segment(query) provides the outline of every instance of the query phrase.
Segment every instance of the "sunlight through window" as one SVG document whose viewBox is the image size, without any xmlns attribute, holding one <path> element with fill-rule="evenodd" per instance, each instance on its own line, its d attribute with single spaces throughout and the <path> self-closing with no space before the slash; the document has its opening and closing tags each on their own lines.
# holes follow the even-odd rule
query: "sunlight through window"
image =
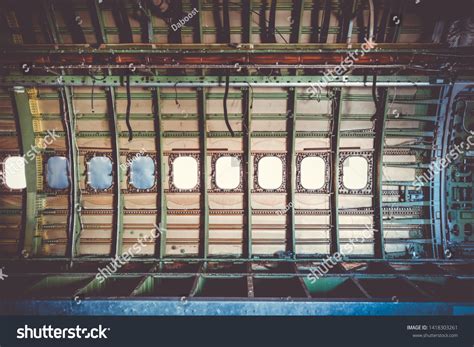
<svg viewBox="0 0 474 347">
<path fill-rule="evenodd" d="M 6 186 L 11 189 L 22 189 L 26 188 L 25 162 L 23 157 L 19 156 L 11 156 L 6 159 L 4 163 L 4 178 Z"/>
<path fill-rule="evenodd" d="M 260 159 L 258 163 L 258 183 L 261 188 L 269 190 L 278 189 L 282 185 L 283 181 L 283 164 L 280 158 L 272 156 L 268 156 Z"/>
<path fill-rule="evenodd" d="M 182 156 L 175 159 L 172 164 L 173 166 L 173 183 L 176 188 L 180 189 L 189 190 L 194 188 L 198 183 L 198 164 L 195 158 L 187 156 Z"/>
</svg>

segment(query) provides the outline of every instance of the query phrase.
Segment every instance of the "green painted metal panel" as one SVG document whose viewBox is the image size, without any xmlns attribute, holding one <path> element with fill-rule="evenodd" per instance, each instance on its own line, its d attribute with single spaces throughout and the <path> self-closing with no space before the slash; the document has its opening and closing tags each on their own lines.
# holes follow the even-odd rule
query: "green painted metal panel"
<svg viewBox="0 0 474 347">
<path fill-rule="evenodd" d="M 116 109 L 115 89 L 111 86 L 108 90 L 108 112 L 110 119 L 110 125 L 111 129 L 110 132 L 112 136 L 113 161 L 114 171 L 116 173 L 114 176 L 114 184 L 115 188 L 114 193 L 114 220 L 113 224 L 114 230 L 113 234 L 112 255 L 115 256 L 122 254 L 123 240 L 123 212 L 124 198 L 121 189 L 121 183 L 124 177 L 124 170 L 121 170 L 120 165 L 120 145 L 119 134 L 120 132 L 118 124 Z"/>
<path fill-rule="evenodd" d="M 252 258 L 253 251 L 252 250 L 252 194 L 253 183 L 252 176 L 253 165 L 251 152 L 252 150 L 251 136 L 252 132 L 252 96 L 251 89 L 247 88 L 244 92 L 244 98 L 243 107 L 245 108 L 243 111 L 245 119 L 243 119 L 244 124 L 246 124 L 246 131 L 244 131 L 243 143 L 244 151 L 244 159 L 242 163 L 245 168 L 244 172 L 245 174 L 244 179 L 246 188 L 244 193 L 245 205 L 244 218 L 245 218 L 244 222 L 246 229 L 244 230 L 245 234 L 244 240 L 247 243 L 243 245 L 244 251 L 243 253 L 245 257 Z"/>
<path fill-rule="evenodd" d="M 330 215 L 331 227 L 330 231 L 331 241 L 330 249 L 332 254 L 339 252 L 340 245 L 339 238 L 339 162 L 340 158 L 339 154 L 340 148 L 341 127 L 340 120 L 342 105 L 342 90 L 335 90 L 333 95 L 334 101 L 333 100 L 332 117 L 333 117 L 331 135 L 331 170 L 332 176 L 330 184 L 331 189 L 330 202 L 330 206 L 331 210 Z"/>
<path fill-rule="evenodd" d="M 41 236 L 36 235 L 37 211 L 37 175 L 36 158 L 28 161 L 25 156 L 26 198 L 23 202 L 24 215 L 23 216 L 23 234 L 20 238 L 20 251 L 24 256 L 29 255 L 33 256 L 37 254 L 39 249 Z M 13 94 L 14 106 L 21 134 L 21 151 L 23 156 L 29 151 L 36 147 L 35 140 L 35 135 L 33 125 L 33 118 L 30 107 L 28 95 L 23 87 L 14 87 Z"/>
<path fill-rule="evenodd" d="M 160 88 L 155 88 L 153 95 L 155 107 L 154 111 L 155 113 L 155 133 L 158 138 L 157 141 L 157 148 L 159 171 L 158 183 L 159 207 L 159 217 L 160 237 L 158 245 L 159 249 L 154 253 L 158 253 L 159 257 L 162 258 L 166 255 L 167 222 L 167 204 L 164 184 L 166 172 L 166 164 L 164 160 L 163 149 L 162 122 Z"/>
<path fill-rule="evenodd" d="M 70 168 L 72 171 L 72 175 L 74 182 L 72 182 L 70 189 L 73 191 L 70 193 L 71 205 L 72 209 L 68 212 L 73 215 L 71 222 L 69 233 L 70 233 L 69 241 L 70 243 L 68 248 L 72 259 L 79 253 L 79 242 L 82 225 L 80 216 L 82 208 L 80 201 L 80 193 L 79 184 L 80 180 L 79 165 L 79 157 L 76 133 L 76 126 L 77 122 L 74 110 L 74 105 L 72 101 L 72 92 L 69 87 L 64 87 L 64 95 L 67 106 L 65 110 L 68 114 L 64 115 L 65 119 L 64 121 L 69 123 L 68 125 L 70 130 L 69 135 L 69 150 L 71 154 L 69 158 Z"/>
<path fill-rule="evenodd" d="M 397 219 L 390 219 L 384 220 L 384 223 L 391 224 L 411 225 L 427 225 L 431 224 L 431 220 L 430 219 L 412 218 L 399 218 Z"/>
<path fill-rule="evenodd" d="M 198 91 L 198 103 L 200 119 L 199 126 L 200 130 L 199 134 L 201 165 L 201 175 L 200 179 L 201 183 L 201 193 L 200 209 L 201 225 L 199 245 L 200 250 L 200 254 L 203 258 L 207 258 L 209 253 L 209 210 L 208 187 L 208 170 L 207 147 L 207 140 L 208 136 L 206 116 L 206 92 L 204 88 Z"/>
<path fill-rule="evenodd" d="M 31 85 L 42 85 L 59 86 L 64 84 L 80 86 L 85 85 L 90 86 L 94 85 L 98 86 L 125 86 L 125 80 L 123 76 L 92 76 L 70 75 L 61 77 L 44 75 L 38 76 L 10 75 L 6 76 L 0 76 L 0 86 Z M 184 87 L 186 83 L 212 83 L 224 86 L 223 78 L 216 76 L 130 76 L 131 84 L 135 86 L 157 86 L 158 83 L 167 83 L 171 87 Z M 279 84 L 290 83 L 303 86 L 312 86 L 318 79 L 324 76 L 231 76 L 230 83 L 243 83 L 242 87 L 246 87 L 245 83 L 261 83 L 270 85 L 273 83 Z M 437 87 L 442 86 L 448 82 L 443 79 L 435 79 L 425 76 L 377 76 L 377 86 L 384 86 L 384 83 L 405 83 L 405 87 L 413 87 L 416 82 L 426 87 L 431 86 Z M 342 87 L 351 83 L 360 83 L 368 87 L 372 86 L 373 77 L 353 76 L 335 76 L 332 80 L 336 83 L 340 83 Z"/>
<path fill-rule="evenodd" d="M 287 123 L 287 131 L 288 135 L 287 140 L 287 161 L 288 159 L 287 168 L 288 166 L 287 197 L 287 230 L 286 249 L 292 257 L 296 257 L 296 234 L 295 211 L 296 173 L 296 118 L 294 115 L 296 112 L 297 97 L 295 88 L 291 88 L 288 92 L 288 111 L 289 111 Z"/>
<path fill-rule="evenodd" d="M 386 130 L 386 122 L 387 118 L 389 93 L 388 89 L 383 88 L 381 92 L 380 99 L 381 106 L 376 108 L 380 110 L 374 116 L 375 125 L 374 152 L 374 167 L 373 171 L 374 191 L 373 201 L 374 215 L 374 256 L 377 258 L 385 258 L 384 228 L 383 213 L 383 191 L 382 187 L 383 183 L 383 169 L 384 165 L 383 160 L 384 147 Z"/>
</svg>

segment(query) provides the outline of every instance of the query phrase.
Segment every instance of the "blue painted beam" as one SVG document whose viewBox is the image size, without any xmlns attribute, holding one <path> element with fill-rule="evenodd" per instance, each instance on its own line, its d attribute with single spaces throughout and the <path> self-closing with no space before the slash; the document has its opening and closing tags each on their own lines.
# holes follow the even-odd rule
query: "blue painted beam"
<svg viewBox="0 0 474 347">
<path fill-rule="evenodd" d="M 357 301 L 320 301 L 303 299 L 298 301 L 256 300 L 239 301 L 235 300 L 221 300 L 217 301 L 192 299 L 182 301 L 178 298 L 169 298 L 165 300 L 158 300 L 154 299 L 146 300 L 47 300 L 33 301 L 35 300 L 0 301 L 0 315 L 83 315 L 160 316 L 194 316 L 198 315 L 239 316 L 271 315 L 276 316 L 324 316 L 328 315 L 341 316 L 436 316 L 442 315 L 453 316 L 474 315 L 474 303 L 452 302 L 379 302 Z"/>
</svg>

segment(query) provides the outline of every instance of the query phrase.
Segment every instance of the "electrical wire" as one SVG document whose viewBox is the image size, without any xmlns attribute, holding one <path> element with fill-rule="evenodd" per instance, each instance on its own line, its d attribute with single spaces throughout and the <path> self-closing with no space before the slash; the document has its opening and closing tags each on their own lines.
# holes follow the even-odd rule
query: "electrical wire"
<svg viewBox="0 0 474 347">
<path fill-rule="evenodd" d="M 127 98 L 126 117 L 126 123 L 128 131 L 129 136 L 128 139 L 129 143 L 133 138 L 133 130 L 130 123 L 131 100 L 130 80 L 130 74 L 126 74 L 126 90 Z"/>
<path fill-rule="evenodd" d="M 73 133 L 77 133 L 77 123 L 74 118 L 75 114 L 74 109 L 74 104 L 71 105 L 72 109 L 68 109 L 66 105 L 67 105 L 67 98 L 65 94 L 63 89 L 61 89 L 61 98 L 63 106 L 63 112 L 64 114 L 68 113 L 69 116 L 65 123 L 65 128 L 70 130 L 69 131 Z M 84 229 L 84 225 L 81 212 L 82 208 L 82 189 L 78 186 L 78 201 L 75 207 L 70 204 L 70 208 L 73 208 L 79 212 L 78 215 L 79 219 L 80 229 L 82 230 Z M 76 148 L 76 152 L 79 153 L 79 148 L 76 137 L 71 138 L 71 144 Z M 71 171 L 69 178 L 74 183 L 75 179 Z M 72 87 L 71 92 L 72 94 Z M 72 150 L 71 153 L 72 156 Z"/>
<path fill-rule="evenodd" d="M 391 111 L 391 109 L 393 105 L 395 102 L 395 101 L 397 94 L 397 87 L 394 87 L 394 94 L 392 98 L 392 100 L 389 106 L 388 111 Z"/>
<path fill-rule="evenodd" d="M 180 109 L 180 105 L 178 100 L 178 96 L 177 87 L 178 83 L 177 81 L 174 85 L 175 97 L 175 103 Z"/>
<path fill-rule="evenodd" d="M 78 128 L 77 122 L 75 118 L 74 119 L 75 115 L 74 105 L 73 102 L 71 105 L 72 109 L 70 110 L 71 120 L 72 124 L 73 122 L 73 130 L 75 134 L 77 134 L 79 129 Z M 78 203 L 80 208 L 79 212 L 81 212 L 82 208 L 82 204 L 83 196 L 82 189 L 79 187 Z M 79 145 L 78 144 L 77 139 L 78 138 L 74 137 L 74 144 L 77 153 L 80 153 Z M 84 229 L 84 225 L 82 217 L 82 213 L 79 213 L 79 217 L 81 228 L 82 231 Z M 75 97 L 74 96 L 73 88 L 71 86 L 71 98 Z"/>
<path fill-rule="evenodd" d="M 230 77 L 228 73 L 225 77 L 225 89 L 223 103 L 224 115 L 224 119 L 227 127 L 233 138 L 235 135 L 233 130 L 230 124 L 228 117 L 227 103 L 229 88 Z"/>
<path fill-rule="evenodd" d="M 137 3 L 137 5 L 139 9 L 146 18 L 150 19 L 151 17 L 149 13 L 148 13 L 143 5 L 142 1 L 140 0 L 138 0 Z M 161 5 L 156 5 L 158 6 L 162 5 L 160 4 Z"/>
<path fill-rule="evenodd" d="M 98 78 L 93 74 L 92 70 L 88 70 L 88 75 L 91 77 L 92 81 L 91 100 L 91 112 L 94 113 L 95 113 L 94 100 L 95 102 L 94 94 L 95 96 L 95 84 L 97 81 L 101 81 L 105 80 L 107 76 L 103 76 L 102 78 Z"/>
<path fill-rule="evenodd" d="M 61 73 L 53 71 L 52 69 L 46 66 L 45 68 L 44 66 L 45 71 L 52 74 L 57 76 L 61 76 Z"/>
<path fill-rule="evenodd" d="M 245 109 L 245 113 L 246 119 L 243 120 L 242 124 L 245 129 L 245 133 L 248 134 L 250 134 L 249 129 L 247 126 L 246 121 L 247 119 L 250 123 L 251 112 L 250 111 L 248 111 L 253 109 L 253 87 L 247 82 L 249 89 L 248 89 L 249 109 L 250 110 Z"/>
<path fill-rule="evenodd" d="M 144 69 L 148 70 L 153 68 L 156 69 L 197 69 L 201 68 L 216 69 L 235 69 L 235 63 L 230 64 L 207 64 L 203 65 L 197 64 L 150 64 L 148 65 L 142 64 L 134 66 L 137 69 Z M 276 68 L 280 69 L 285 68 L 310 69 L 334 69 L 340 66 L 340 64 L 257 64 L 245 64 L 238 67 L 241 69 L 267 69 Z M 386 65 L 368 64 L 355 64 L 350 67 L 353 69 L 386 69 L 415 70 L 435 72 L 441 72 L 441 68 L 431 68 L 419 65 L 385 64 Z M 90 67 L 82 65 L 59 65 L 47 67 L 51 73 L 55 70 L 60 69 L 90 69 Z M 115 65 L 112 69 L 130 69 L 130 65 Z M 94 65 L 98 69 L 109 69 L 111 65 Z M 42 69 L 46 70 L 46 67 L 40 66 L 32 66 L 31 69 Z M 5 68 L 10 69 L 15 69 L 17 65 L 6 65 Z M 88 75 L 98 81 L 104 80 L 103 78 L 99 79 L 94 77 L 93 75 Z M 466 66 L 462 71 L 473 71 L 473 69 L 468 69 Z M 474 55 L 470 57 L 474 59 Z"/>
<path fill-rule="evenodd" d="M 94 113 L 95 113 L 94 102 L 94 96 L 95 84 L 95 80 L 93 79 L 92 87 L 91 92 L 91 112 Z"/>
<path fill-rule="evenodd" d="M 269 23 L 266 29 L 267 29 L 267 39 L 269 43 L 276 43 L 275 34 L 276 26 L 275 28 L 276 12 L 276 6 L 277 0 L 273 0 L 270 6 Z"/>
<path fill-rule="evenodd" d="M 106 79 L 107 77 L 107 75 L 105 75 L 101 78 L 97 78 L 92 72 L 92 71 L 93 70 L 88 67 L 83 67 L 88 69 L 88 73 L 89 77 L 90 77 L 95 81 L 102 81 Z M 70 68 L 81 68 L 79 67 L 73 66 Z M 107 65 L 106 68 L 108 68 L 111 66 Z M 69 68 L 67 67 L 58 67 L 61 68 Z"/>
<path fill-rule="evenodd" d="M 178 95 L 177 86 L 179 82 L 177 82 L 174 84 L 175 98 L 175 103 L 180 110 L 182 109 L 181 105 L 178 100 Z"/>
<path fill-rule="evenodd" d="M 246 82 L 249 88 L 250 92 L 250 101 L 251 99 L 250 107 L 251 111 L 253 108 L 253 95 L 254 93 L 253 88 L 249 82 Z"/>
<path fill-rule="evenodd" d="M 377 77 L 374 73 L 373 77 L 372 86 L 372 96 L 375 106 L 375 112 L 373 116 L 372 117 L 372 121 L 376 118 L 379 113 L 379 107 L 380 109 L 379 100 L 377 94 L 377 87 L 376 85 L 377 81 Z"/>
</svg>

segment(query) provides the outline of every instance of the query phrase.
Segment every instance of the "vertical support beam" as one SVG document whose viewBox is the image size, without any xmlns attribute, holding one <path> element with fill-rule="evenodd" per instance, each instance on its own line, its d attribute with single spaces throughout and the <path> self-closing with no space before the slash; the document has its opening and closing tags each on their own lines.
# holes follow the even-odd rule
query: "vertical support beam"
<svg viewBox="0 0 474 347">
<path fill-rule="evenodd" d="M 276 27 L 275 23 L 276 19 L 276 14 L 277 0 L 270 0 L 271 4 L 270 3 L 270 8 L 268 24 L 267 29 L 267 42 L 265 43 L 276 43 Z"/>
<path fill-rule="evenodd" d="M 68 154 L 69 168 L 69 180 L 70 182 L 68 202 L 67 240 L 65 256 L 72 260 L 78 252 L 78 234 L 80 231 L 77 227 L 80 223 L 77 185 L 79 184 L 79 175 L 77 165 L 77 153 L 75 131 L 75 120 L 73 114 L 73 106 L 71 92 L 68 86 L 59 90 L 62 116 L 64 126 L 66 133 L 66 146 Z M 55 16 L 51 0 L 45 0 L 41 3 L 44 18 L 46 22 L 46 31 L 50 42 L 55 44 L 62 43 L 61 37 Z M 67 14 L 65 20 L 73 23 L 67 23 L 71 28 L 74 27 L 74 10 L 70 10 L 66 8 L 62 7 Z M 73 41 L 79 38 L 73 32 Z M 80 27 L 81 32 L 84 40 L 85 39 Z M 65 72 L 61 70 L 62 76 Z"/>
<path fill-rule="evenodd" d="M 112 139 L 113 159 L 113 171 L 115 172 L 114 181 L 115 192 L 114 193 L 114 207 L 113 230 L 112 237 L 113 235 L 112 250 L 112 256 L 116 256 L 122 254 L 123 224 L 123 197 L 121 191 L 121 182 L 122 172 L 120 168 L 120 143 L 119 138 L 120 134 L 118 126 L 118 121 L 116 109 L 116 100 L 114 87 L 110 87 L 106 90 L 107 100 L 107 109 L 110 125 Z"/>
<path fill-rule="evenodd" d="M 23 206 L 22 229 L 23 233 L 20 233 L 19 250 L 20 255 L 24 251 L 33 256 L 37 254 L 39 247 L 39 243 L 40 237 L 36 235 L 36 227 L 37 207 L 36 203 L 37 191 L 37 175 L 36 160 L 25 160 L 26 189 L 23 195 Z M 29 98 L 24 87 L 14 87 L 13 90 L 14 109 L 17 117 L 21 140 L 21 154 L 24 156 L 26 152 L 32 148 L 36 148 L 35 143 L 35 135 L 33 125 L 33 119 L 29 104 Z"/>
<path fill-rule="evenodd" d="M 325 0 L 325 2 L 323 16 L 321 30 L 319 43 L 326 43 L 327 41 L 329 29 L 330 20 L 332 7 L 331 4 L 331 0 Z"/>
<path fill-rule="evenodd" d="M 244 258 L 250 259 L 253 257 L 252 234 L 252 199 L 251 194 L 253 185 L 252 174 L 252 154 L 251 150 L 252 116 L 252 100 L 253 96 L 251 86 L 243 90 L 242 98 L 243 116 L 243 160 L 242 160 L 244 196 L 243 197 L 243 225 L 244 223 L 242 253 Z M 250 43 L 252 40 L 252 0 L 243 0 L 241 17 L 242 23 L 242 43 Z M 249 288 L 249 297 L 254 297 L 252 276 L 248 276 L 248 280 L 251 285 Z M 246 73 L 250 74 L 247 68 Z"/>
<path fill-rule="evenodd" d="M 171 19 L 172 23 L 178 23 L 178 22 L 181 18 L 183 12 L 182 5 L 182 0 L 175 0 L 168 3 L 168 10 L 167 10 L 171 15 Z M 181 36 L 182 29 L 180 28 L 176 29 L 178 30 L 173 30 L 171 26 L 169 26 L 168 33 L 168 43 L 182 43 L 182 34 Z"/>
<path fill-rule="evenodd" d="M 304 9 L 304 0 L 296 0 L 293 7 L 292 12 L 291 19 L 292 17 L 292 27 L 290 37 L 290 43 L 298 43 L 300 39 L 301 33 L 302 28 L 301 23 L 303 17 Z"/>
<path fill-rule="evenodd" d="M 43 0 L 42 4 L 42 8 L 47 27 L 47 30 L 50 42 L 55 44 L 62 43 L 62 40 L 57 26 L 57 22 L 55 18 L 53 9 L 52 8 L 52 4 L 50 0 Z"/>
<path fill-rule="evenodd" d="M 69 189 L 68 228 L 68 243 L 66 249 L 66 256 L 72 259 L 79 253 L 79 242 L 81 230 L 80 215 L 79 190 L 79 177 L 78 154 L 76 135 L 76 121 L 74 112 L 74 108 L 72 100 L 72 95 L 70 87 L 64 87 L 60 90 L 62 109 L 62 114 L 64 122 L 64 126 L 66 131 L 66 138 L 69 166 L 69 177 L 70 185 Z"/>
<path fill-rule="evenodd" d="M 268 8 L 268 1 L 264 0 L 260 6 L 259 13 L 259 17 L 260 37 L 262 43 L 276 43 L 276 35 L 275 37 L 276 29 L 275 22 L 276 18 L 276 14 L 277 0 L 269 0 L 270 2 L 269 18 L 270 19 L 266 20 L 266 12 Z"/>
<path fill-rule="evenodd" d="M 230 28 L 230 21 L 229 14 L 230 16 L 229 9 L 229 0 L 223 0 L 223 38 L 225 43 L 231 43 Z"/>
<path fill-rule="evenodd" d="M 251 149 L 252 117 L 252 102 L 253 94 L 250 86 L 243 90 L 242 98 L 243 128 L 243 158 L 242 162 L 244 195 L 243 196 L 243 238 L 242 253 L 244 258 L 250 259 L 253 257 L 252 234 L 252 199 L 251 194 L 253 186 L 252 173 L 253 166 Z M 241 17 L 242 21 L 242 43 L 250 43 L 252 39 L 252 0 L 243 0 Z M 249 275 L 248 280 L 252 285 L 252 289 L 249 288 L 249 297 L 253 295 L 253 284 L 252 279 Z M 248 68 L 245 73 L 249 73 Z"/>
<path fill-rule="evenodd" d="M 203 41 L 203 33 L 202 29 L 203 17 L 202 9 L 200 0 L 191 0 L 191 3 L 193 7 L 193 10 L 195 7 L 198 11 L 198 14 L 197 19 L 195 22 L 195 26 L 193 35 L 194 37 L 194 41 L 197 43 L 202 43 Z"/>
<path fill-rule="evenodd" d="M 206 103 L 206 93 L 204 88 L 197 88 L 198 104 L 198 119 L 200 134 L 199 140 L 200 142 L 201 171 L 200 184 L 201 189 L 200 200 L 200 218 L 199 241 L 199 256 L 202 258 L 207 258 L 209 251 L 209 216 L 208 193 L 208 185 L 207 134 Z M 203 18 L 203 13 L 201 10 L 201 1 L 197 1 L 198 17 L 198 30 L 196 35 L 199 43 L 203 43 L 203 32 L 202 28 Z M 204 75 L 204 71 L 200 70 L 201 75 Z"/>
<path fill-rule="evenodd" d="M 200 226 L 199 251 L 200 258 L 208 258 L 209 248 L 209 215 L 208 192 L 208 171 L 207 148 L 207 131 L 206 108 L 206 95 L 205 88 L 200 88 L 197 90 L 198 98 L 198 111 L 200 135 L 199 139 L 200 145 L 201 168 L 200 183 L 200 188 L 201 192 L 200 197 L 200 219 L 201 217 Z"/>
<path fill-rule="evenodd" d="M 164 257 L 166 253 L 167 219 L 167 207 L 166 196 L 163 183 L 165 175 L 165 163 L 163 155 L 162 117 L 160 103 L 161 99 L 159 87 L 152 90 L 153 104 L 153 110 L 155 122 L 155 132 L 158 138 L 156 141 L 156 152 L 158 156 L 159 175 L 158 178 L 162 183 L 158 185 L 158 203 L 157 224 L 160 226 L 161 232 L 155 248 L 155 256 L 159 257 L 160 259 Z"/>
<path fill-rule="evenodd" d="M 287 170 L 288 170 L 286 187 L 287 185 L 287 222 L 286 245 L 286 253 L 294 259 L 296 256 L 295 199 L 296 183 L 296 117 L 297 87 L 288 89 L 287 112 Z M 292 30 L 290 36 L 290 43 L 298 43 L 301 35 L 301 22 L 304 10 L 304 0 L 296 1 L 292 10 Z M 298 71 L 292 69 L 290 73 L 298 76 Z"/>
<path fill-rule="evenodd" d="M 346 40 L 349 47 L 350 47 L 352 40 L 352 34 L 353 30 L 354 22 L 355 17 L 353 17 L 353 14 L 357 12 L 357 5 L 358 1 L 357 0 L 353 0 L 352 5 L 352 9 L 350 13 L 349 14 L 349 22 L 347 30 Z"/>
<path fill-rule="evenodd" d="M 447 227 L 446 175 L 445 169 L 441 171 L 433 176 L 433 183 L 430 187 L 431 215 L 431 225 L 433 241 L 433 258 L 444 258 L 446 247 L 445 231 Z M 450 113 L 453 96 L 455 96 L 459 90 L 455 91 L 454 84 L 440 88 L 439 95 L 439 103 L 437 109 L 436 135 L 432 152 L 432 161 L 436 158 L 445 158 L 447 150 L 448 130 L 450 122 Z"/>
<path fill-rule="evenodd" d="M 383 228 L 382 188 L 383 168 L 383 157 L 386 119 L 387 115 L 388 99 L 388 88 L 381 88 L 381 93 L 379 98 L 380 104 L 376 112 L 374 131 L 375 132 L 374 145 L 374 163 L 373 172 L 374 192 L 373 197 L 374 219 L 374 254 L 375 258 L 384 258 L 385 256 Z"/>
<path fill-rule="evenodd" d="M 311 43 L 315 43 L 319 42 L 319 33 L 320 29 L 319 22 L 319 13 L 320 1 L 318 0 L 313 0 L 313 4 L 311 14 L 311 32 L 310 41 Z"/>
<path fill-rule="evenodd" d="M 112 12 L 116 26 L 118 27 L 119 39 L 120 43 L 133 43 L 133 36 L 128 14 L 127 11 L 124 0 L 115 0 L 112 6 Z"/>
<path fill-rule="evenodd" d="M 391 10 L 392 1 L 390 0 L 385 0 L 383 3 L 383 11 L 379 27 L 378 28 L 375 33 L 376 39 L 377 42 L 381 43 L 385 41 L 385 35 L 389 19 L 390 20 L 391 20 L 390 15 L 392 13 Z"/>
<path fill-rule="evenodd" d="M 91 16 L 92 22 L 97 40 L 97 44 L 102 44 L 107 43 L 105 28 L 103 18 L 97 0 L 89 0 L 89 9 Z"/>
<path fill-rule="evenodd" d="M 212 12 L 215 26 L 216 30 L 216 43 L 225 43 L 225 36 L 221 18 L 220 13 L 220 1 L 218 0 L 213 0 L 213 7 Z"/>
<path fill-rule="evenodd" d="M 348 39 L 349 31 L 351 24 L 352 9 L 354 5 L 354 0 L 344 0 L 340 2 L 341 6 L 341 18 L 339 22 L 339 31 L 337 39 L 337 42 L 346 42 Z"/>
<path fill-rule="evenodd" d="M 250 0 L 242 0 L 242 11 L 241 15 L 242 27 L 243 32 L 242 33 L 242 42 L 245 43 L 249 43 L 251 42 L 252 32 L 252 1 Z"/>
<path fill-rule="evenodd" d="M 287 126 L 287 184 L 286 182 L 287 190 L 287 208 L 287 222 L 286 245 L 286 251 L 289 256 L 295 257 L 296 253 L 295 206 L 296 176 L 296 112 L 297 92 L 296 88 L 290 88 L 288 91 Z"/>
<path fill-rule="evenodd" d="M 140 19 L 142 31 L 142 41 L 145 43 L 153 43 L 154 41 L 154 32 L 152 20 L 152 16 L 147 4 L 147 2 L 144 2 L 138 1 L 138 5 L 141 12 L 142 12 L 141 15 Z"/>
<path fill-rule="evenodd" d="M 252 115 L 250 87 L 243 90 L 243 136 L 243 159 L 242 163 L 243 171 L 244 194 L 243 199 L 244 206 L 243 215 L 244 224 L 243 237 L 243 254 L 244 258 L 252 259 L 252 202 L 251 198 L 252 184 L 252 166 L 251 141 L 251 123 Z"/>
<path fill-rule="evenodd" d="M 332 172 L 330 196 L 330 236 L 331 240 L 330 249 L 330 253 L 333 254 L 339 251 L 340 247 L 339 240 L 339 210 L 338 206 L 339 192 L 339 152 L 340 130 L 340 126 L 342 103 L 342 90 L 336 89 L 330 101 L 332 104 L 332 122 L 330 135 L 331 151 L 331 168 L 330 172 Z"/>
</svg>

